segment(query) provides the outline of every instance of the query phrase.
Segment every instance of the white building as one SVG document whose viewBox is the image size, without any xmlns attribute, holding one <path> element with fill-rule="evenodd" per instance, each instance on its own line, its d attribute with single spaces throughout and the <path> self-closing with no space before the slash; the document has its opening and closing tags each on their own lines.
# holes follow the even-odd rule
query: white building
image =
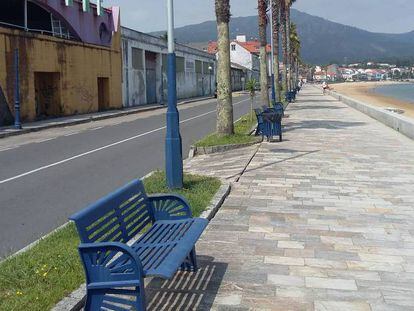
<svg viewBox="0 0 414 311">
<path fill-rule="evenodd" d="M 230 46 L 230 51 L 231 63 L 236 64 L 242 67 L 247 69 L 247 79 L 254 78 L 259 81 L 260 73 L 260 60 L 259 53 L 260 45 L 259 41 L 247 41 L 245 35 L 236 36 L 236 40 L 231 41 Z M 217 42 L 210 42 L 208 49 L 209 53 L 214 54 L 218 57 L 217 46 Z M 271 65 L 270 52 L 270 44 L 267 48 L 268 56 L 268 72 L 270 72 Z"/>
<path fill-rule="evenodd" d="M 123 79 L 123 107 L 129 107 L 147 104 L 160 103 L 165 103 L 167 100 L 167 54 L 168 52 L 166 40 L 123 27 L 122 32 Z M 201 51 L 181 44 L 176 44 L 177 68 L 177 98 L 180 99 L 202 96 L 213 95 L 215 91 L 216 77 L 215 73 L 216 69 L 215 57 L 206 52 Z"/>
</svg>

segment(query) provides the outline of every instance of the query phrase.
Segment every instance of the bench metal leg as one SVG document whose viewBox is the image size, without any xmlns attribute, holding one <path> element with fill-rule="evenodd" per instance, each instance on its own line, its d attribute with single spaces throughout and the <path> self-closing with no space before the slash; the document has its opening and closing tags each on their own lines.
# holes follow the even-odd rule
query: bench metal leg
<svg viewBox="0 0 414 311">
<path fill-rule="evenodd" d="M 91 311 L 102 310 L 103 307 L 106 310 L 114 310 L 125 311 L 129 310 L 146 311 L 145 292 L 143 286 L 141 286 L 134 289 L 92 289 L 87 290 L 87 297 L 85 306 L 84 311 Z"/>
<path fill-rule="evenodd" d="M 186 258 L 184 262 L 182 264 L 180 269 L 183 271 L 187 271 L 196 272 L 198 268 L 195 248 L 192 249 L 192 250 Z"/>
</svg>

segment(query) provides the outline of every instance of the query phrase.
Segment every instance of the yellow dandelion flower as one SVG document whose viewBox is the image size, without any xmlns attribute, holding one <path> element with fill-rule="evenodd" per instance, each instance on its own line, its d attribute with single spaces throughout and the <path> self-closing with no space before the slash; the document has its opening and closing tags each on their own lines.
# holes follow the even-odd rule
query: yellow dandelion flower
<svg viewBox="0 0 414 311">
<path fill-rule="evenodd" d="M 46 277 L 48 273 L 49 272 L 45 272 L 44 274 L 43 272 L 43 277 Z"/>
</svg>

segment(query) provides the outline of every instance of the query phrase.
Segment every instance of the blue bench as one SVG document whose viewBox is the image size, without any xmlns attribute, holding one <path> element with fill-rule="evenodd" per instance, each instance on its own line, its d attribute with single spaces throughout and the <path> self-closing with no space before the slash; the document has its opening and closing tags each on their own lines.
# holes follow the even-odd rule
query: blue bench
<svg viewBox="0 0 414 311">
<path fill-rule="evenodd" d="M 187 271 L 197 271 L 195 244 L 206 227 L 208 223 L 207 219 L 193 218 L 189 205 L 183 197 L 171 194 L 147 195 L 141 180 L 135 180 L 70 217 L 75 222 L 81 241 L 79 251 L 86 275 L 87 296 L 85 310 L 137 310 L 141 311 L 146 310 L 144 282 L 144 277 L 158 277 L 166 279 L 171 279 L 179 269 Z"/>
</svg>

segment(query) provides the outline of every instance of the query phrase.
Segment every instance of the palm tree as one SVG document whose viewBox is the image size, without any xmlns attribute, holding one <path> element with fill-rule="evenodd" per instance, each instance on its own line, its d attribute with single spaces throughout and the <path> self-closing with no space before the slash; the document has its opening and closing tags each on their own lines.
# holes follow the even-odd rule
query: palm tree
<svg viewBox="0 0 414 311">
<path fill-rule="evenodd" d="M 231 82 L 230 44 L 229 32 L 230 10 L 230 0 L 215 0 L 215 10 L 217 22 L 218 38 L 218 51 L 217 74 L 217 97 L 218 101 L 217 106 L 217 133 L 220 135 L 229 135 L 234 134 L 232 97 Z"/>
<path fill-rule="evenodd" d="M 296 0 L 281 0 L 281 6 L 282 4 L 281 13 L 281 21 L 282 39 L 283 61 L 284 65 L 283 72 L 283 88 L 287 93 L 291 88 L 289 82 L 288 72 L 290 72 L 290 14 L 290 9 L 292 5 Z"/>
<path fill-rule="evenodd" d="M 295 24 L 291 22 L 290 40 L 291 44 L 290 45 L 290 54 L 291 58 L 290 62 L 291 70 L 290 81 L 292 89 L 298 85 L 299 68 L 301 43 L 297 32 L 297 28 Z"/>
<path fill-rule="evenodd" d="M 272 18 L 273 46 L 274 44 L 273 53 L 273 63 L 274 81 L 274 85 L 276 93 L 276 102 L 281 102 L 281 91 L 280 93 L 281 87 L 279 77 L 279 50 L 280 30 L 280 26 L 281 4 L 280 0 L 272 0 Z"/>
<path fill-rule="evenodd" d="M 266 33 L 268 21 L 267 16 L 267 0 L 258 0 L 259 29 L 260 53 L 260 83 L 262 104 L 269 105 L 268 81 L 267 58 L 267 38 Z"/>
</svg>

